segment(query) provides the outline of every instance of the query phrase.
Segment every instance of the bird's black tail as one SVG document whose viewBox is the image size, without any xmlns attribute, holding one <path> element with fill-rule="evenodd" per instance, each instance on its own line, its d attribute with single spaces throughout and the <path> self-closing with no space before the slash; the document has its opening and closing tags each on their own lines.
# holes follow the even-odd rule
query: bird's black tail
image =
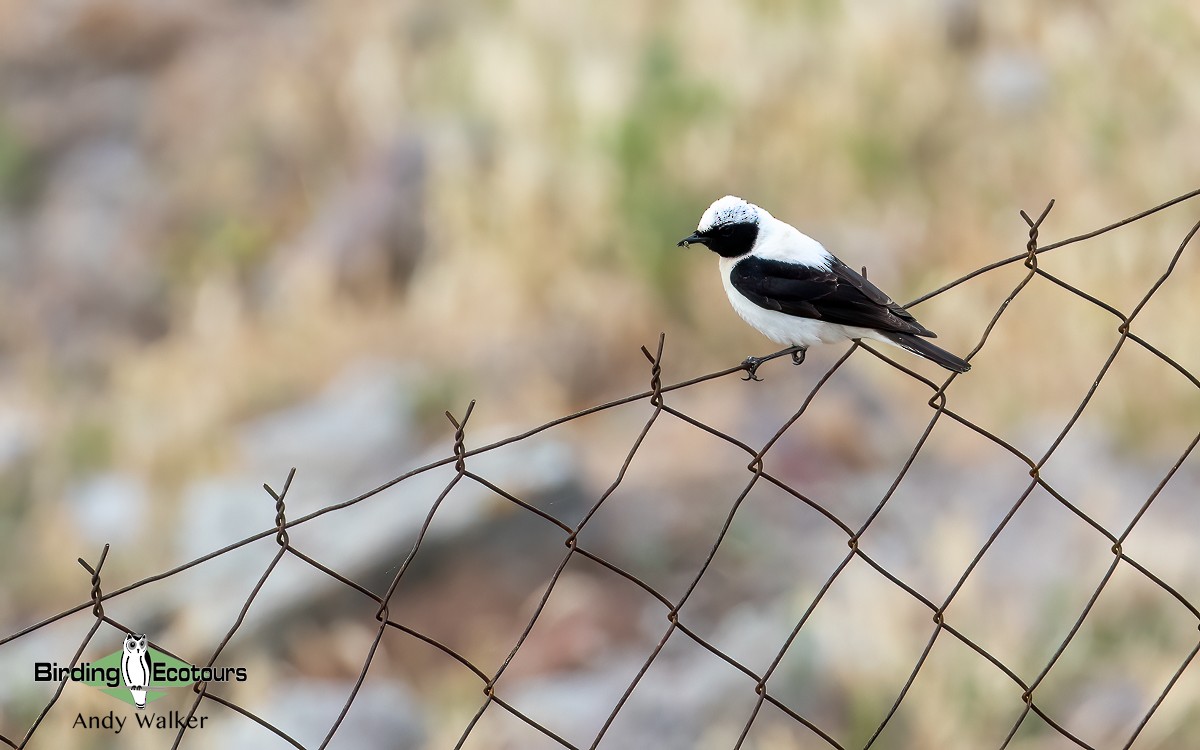
<svg viewBox="0 0 1200 750">
<path fill-rule="evenodd" d="M 970 364 L 958 357 L 931 343 L 925 339 L 908 333 L 888 333 L 887 335 L 891 342 L 904 349 L 919 355 L 949 370 L 960 373 L 970 371 Z"/>
</svg>

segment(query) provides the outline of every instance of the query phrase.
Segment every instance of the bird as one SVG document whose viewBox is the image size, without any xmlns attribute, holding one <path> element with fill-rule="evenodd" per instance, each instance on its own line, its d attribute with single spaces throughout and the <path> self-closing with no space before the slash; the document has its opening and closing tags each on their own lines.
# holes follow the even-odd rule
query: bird
<svg viewBox="0 0 1200 750">
<path fill-rule="evenodd" d="M 968 372 L 971 364 L 926 340 L 937 336 L 864 276 L 827 251 L 822 244 L 760 207 L 731 194 L 714 201 L 703 214 L 694 233 L 677 242 L 679 248 L 701 243 L 717 254 L 723 287 L 734 309 L 743 320 L 776 343 L 789 348 L 763 357 L 747 357 L 743 363 L 748 379 L 758 380 L 757 369 L 765 361 L 790 354 L 794 364 L 802 364 L 807 349 L 813 344 L 866 339 L 884 342 L 905 349 L 956 373 Z"/>
<path fill-rule="evenodd" d="M 128 633 L 124 640 L 122 649 L 121 668 L 122 678 L 126 686 L 130 690 L 135 706 L 138 710 L 143 710 L 146 705 L 147 688 L 150 682 L 151 670 L 148 652 L 148 641 L 145 634 L 138 634 Z"/>
</svg>

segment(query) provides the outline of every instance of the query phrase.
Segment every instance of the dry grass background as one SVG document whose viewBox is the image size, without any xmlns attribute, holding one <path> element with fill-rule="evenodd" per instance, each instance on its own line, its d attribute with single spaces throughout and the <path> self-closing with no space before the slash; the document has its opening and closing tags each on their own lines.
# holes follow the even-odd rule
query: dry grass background
<svg viewBox="0 0 1200 750">
<path fill-rule="evenodd" d="M 728 310 L 710 255 L 674 248 L 713 197 L 738 193 L 807 231 L 903 301 L 1024 246 L 1019 210 L 1059 200 L 1041 235 L 1051 241 L 1097 227 L 1196 187 L 1200 10 L 1188 2 L 1058 4 L 679 0 L 675 2 L 178 2 L 110 0 L 47 3 L 0 0 L 0 514 L 0 623 L 9 631 L 80 600 L 86 588 L 74 560 L 114 540 L 109 576 L 122 583 L 233 540 L 226 527 L 194 531 L 215 491 L 276 480 L 296 462 L 298 506 L 311 509 L 359 493 L 449 443 L 440 413 L 479 398 L 474 429 L 497 436 L 644 386 L 640 347 L 665 330 L 671 380 L 728 365 L 771 348 Z M 1117 336 L 1113 319 L 1046 283 L 1025 291 L 953 394 L 956 409 L 1033 455 L 1044 449 L 1085 391 Z M 1048 475 L 1095 514 L 1126 520 L 1197 430 L 1200 393 L 1151 356 L 1126 351 Z M 856 357 L 782 447 L 792 479 L 834 508 L 856 508 L 878 496 L 929 415 L 918 388 L 868 357 Z M 1020 486 L 1023 468 L 951 425 L 938 429 L 909 500 L 898 496 L 881 551 L 937 591 L 950 584 Z M 1177 665 L 1196 625 L 1130 580 L 1066 666 L 1056 706 L 1089 742 L 1112 747 Z M 842 614 L 814 627 L 809 654 L 792 668 L 793 697 L 848 746 L 869 736 L 928 624 L 878 608 L 870 581 L 847 585 Z M 1091 549 L 1066 518 L 1033 517 L 956 608 L 1028 670 L 1078 611 L 1061 602 L 1090 592 Z M 686 430 L 662 439 L 662 475 L 646 470 L 599 540 L 648 576 L 679 577 L 728 506 L 727 484 L 743 464 Z M 806 547 L 820 536 L 781 505 L 750 524 L 704 615 L 738 643 L 764 623 L 791 623 L 826 570 Z M 531 702 L 571 712 L 536 689 L 592 695 L 600 663 L 644 651 L 658 626 L 640 621 L 642 602 L 611 582 L 581 574 L 553 632 L 518 673 Z M 464 644 L 503 643 L 546 569 L 521 560 L 487 571 L 467 552 L 429 564 L 420 587 L 399 595 Z M 989 747 L 1018 702 L 1011 686 L 969 670 L 970 654 L 956 654 L 910 698 L 885 747 Z M 1160 273 L 1197 213 L 1190 204 L 1043 259 L 1043 267 L 1127 312 Z M 284 679 L 339 681 L 354 675 L 368 621 L 346 612 L 251 637 L 239 653 L 265 676 L 245 699 L 267 701 Z M 390 644 L 381 670 L 415 698 L 413 747 L 448 747 L 477 705 L 477 687 L 410 645 Z M 840 351 L 824 350 L 800 370 L 770 366 L 764 384 L 708 386 L 678 400 L 699 415 L 760 441 Z M 1134 554 L 1200 602 L 1194 465 L 1188 465 L 1133 539 Z M 1191 251 L 1138 321 L 1138 331 L 1193 372 L 1200 372 L 1195 330 L 1200 265 Z M 994 271 L 918 308 L 951 351 L 966 351 L 1024 269 Z M 570 490 L 590 498 L 607 484 L 640 411 L 563 430 Z M 1200 743 L 1199 682 L 1189 673 L 1136 746 L 1168 748 Z M 735 712 L 676 717 L 678 747 L 726 747 L 745 720 Z M 163 608 L 146 627 L 199 656 L 212 647 L 195 611 Z M 0 732 L 28 720 L 30 684 L 10 675 L 0 689 Z M 812 740 L 780 717 L 765 720 L 756 748 L 809 747 Z M 475 747 L 530 747 L 535 740 L 508 725 L 487 728 Z M 1020 748 L 1061 747 L 1061 737 L 1034 729 L 1017 736 Z M 250 531 L 271 525 L 268 502 L 244 501 Z M 298 413 L 312 417 L 289 441 L 267 428 Z M 65 729 L 45 741 L 60 746 L 104 746 Z M 796 566 L 780 581 L 757 555 Z M 374 451 L 358 465 L 338 448 Z M 517 542 L 496 548 L 514 559 L 527 554 Z"/>
</svg>

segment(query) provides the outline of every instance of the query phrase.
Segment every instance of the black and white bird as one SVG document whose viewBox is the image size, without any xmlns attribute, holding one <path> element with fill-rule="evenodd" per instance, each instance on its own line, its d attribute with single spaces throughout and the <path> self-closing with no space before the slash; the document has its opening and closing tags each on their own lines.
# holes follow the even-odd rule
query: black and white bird
<svg viewBox="0 0 1200 750">
<path fill-rule="evenodd" d="M 678 243 L 682 248 L 692 243 L 703 244 L 720 256 L 719 266 L 725 291 L 735 311 L 754 328 L 787 349 L 765 357 L 749 357 L 744 363 L 753 379 L 760 364 L 775 357 L 791 354 L 796 365 L 803 361 L 805 351 L 813 344 L 865 339 L 881 341 L 908 350 L 957 373 L 969 371 L 969 363 L 925 340 L 936 336 L 867 279 L 834 256 L 818 242 L 754 204 L 731 195 L 718 199 L 705 211 L 695 232 Z"/>
</svg>

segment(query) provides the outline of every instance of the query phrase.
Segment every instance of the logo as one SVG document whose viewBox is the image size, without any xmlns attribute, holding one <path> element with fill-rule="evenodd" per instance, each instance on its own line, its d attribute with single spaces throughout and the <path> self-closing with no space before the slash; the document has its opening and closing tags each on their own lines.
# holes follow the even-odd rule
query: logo
<svg viewBox="0 0 1200 750">
<path fill-rule="evenodd" d="M 34 678 L 35 682 L 75 682 L 90 686 L 134 707 L 139 712 L 144 712 L 147 705 L 168 695 L 168 689 L 188 687 L 197 682 L 244 682 L 247 678 L 246 667 L 196 667 L 150 646 L 146 634 L 127 633 L 120 649 L 98 659 L 70 666 L 62 666 L 55 662 L 34 662 Z M 203 727 L 207 717 L 184 718 L 178 711 L 170 711 L 165 715 L 136 713 L 136 726 L 143 728 L 176 729 L 186 726 L 190 728 Z M 72 726 L 90 729 L 108 729 L 120 733 L 127 719 L 110 710 L 107 715 L 93 716 L 78 715 Z"/>
</svg>

